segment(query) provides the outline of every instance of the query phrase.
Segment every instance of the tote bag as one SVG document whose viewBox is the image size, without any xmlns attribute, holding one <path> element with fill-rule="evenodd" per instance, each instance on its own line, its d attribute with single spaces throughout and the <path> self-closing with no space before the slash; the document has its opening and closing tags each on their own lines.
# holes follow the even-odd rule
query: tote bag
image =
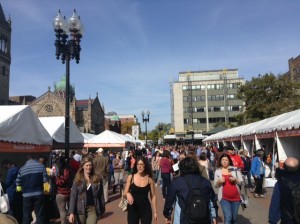
<svg viewBox="0 0 300 224">
<path fill-rule="evenodd" d="M 0 182 L 0 212 L 3 213 L 7 213 L 10 207 L 9 206 L 9 201 L 8 196 L 6 193 L 5 195 L 1 184 Z"/>
</svg>

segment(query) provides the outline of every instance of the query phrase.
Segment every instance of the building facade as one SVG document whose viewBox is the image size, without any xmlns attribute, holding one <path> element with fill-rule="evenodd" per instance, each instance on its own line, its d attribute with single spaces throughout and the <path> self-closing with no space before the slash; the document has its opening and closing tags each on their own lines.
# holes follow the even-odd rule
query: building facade
<svg viewBox="0 0 300 224">
<path fill-rule="evenodd" d="M 110 130 L 121 134 L 127 134 L 132 135 L 132 126 L 137 125 L 137 119 L 135 115 L 118 115 L 116 112 L 112 111 L 110 112 L 108 112 L 105 116 L 105 128 L 106 130 Z"/>
<path fill-rule="evenodd" d="M 98 134 L 105 130 L 104 107 L 100 103 L 98 95 L 93 99 L 89 97 L 88 99 L 77 100 L 75 97 L 75 88 L 72 86 L 70 86 L 70 117 L 74 122 L 80 130 L 81 132 L 86 133 Z M 65 105 L 66 107 L 65 99 L 66 95 L 65 90 L 66 81 L 64 76 L 59 82 L 54 85 L 54 89 L 53 93 L 48 87 L 48 91 L 36 98 L 32 96 L 20 96 L 10 97 L 11 104 L 30 105 L 34 112 L 36 113 L 38 117 L 65 116 Z"/>
<path fill-rule="evenodd" d="M 6 20 L 1 4 L 0 5 L 0 105 L 8 105 L 9 103 L 9 87 L 10 75 L 11 53 L 11 31 L 12 33 L 11 25 L 11 21 L 10 19 Z"/>
<path fill-rule="evenodd" d="M 292 58 L 288 60 L 289 68 L 289 72 L 288 70 L 289 77 L 292 82 L 299 82 L 300 80 L 300 55 L 295 58 Z"/>
<path fill-rule="evenodd" d="M 243 102 L 237 98 L 237 92 L 239 87 L 245 83 L 244 78 L 239 78 L 237 69 L 229 69 L 225 70 L 213 70 L 203 71 L 179 72 L 178 81 L 174 81 L 171 87 L 172 91 L 172 120 L 175 134 L 180 137 L 190 133 L 201 133 L 211 130 L 216 123 L 235 123 L 234 116 L 238 115 L 242 110 Z"/>
</svg>

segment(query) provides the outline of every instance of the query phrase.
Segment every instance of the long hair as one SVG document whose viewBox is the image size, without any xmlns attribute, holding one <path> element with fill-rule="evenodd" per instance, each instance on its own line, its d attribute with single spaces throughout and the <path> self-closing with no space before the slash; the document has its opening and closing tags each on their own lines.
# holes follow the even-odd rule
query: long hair
<svg viewBox="0 0 300 224">
<path fill-rule="evenodd" d="M 83 166 L 88 162 L 91 162 L 92 166 L 91 172 L 90 175 L 91 181 L 94 183 L 99 183 L 100 181 L 100 176 L 96 175 L 94 171 L 93 162 L 92 158 L 85 156 L 82 160 L 80 164 L 80 167 L 77 172 L 75 177 L 74 182 L 77 185 L 81 185 L 79 184 L 85 183 L 84 170 Z"/>
<path fill-rule="evenodd" d="M 153 173 L 150 165 L 147 158 L 146 158 L 142 156 L 137 158 L 133 168 L 133 174 L 137 173 L 138 172 L 137 169 L 137 165 L 139 161 L 141 161 L 145 164 L 144 169 L 144 173 L 150 177 L 151 178 L 153 178 Z"/>
<path fill-rule="evenodd" d="M 224 159 L 224 157 L 228 158 L 229 162 L 229 165 L 232 166 L 233 166 L 233 163 L 229 155 L 225 153 L 226 154 L 222 154 L 219 160 L 219 167 L 222 167 L 221 161 L 223 157 Z"/>
<path fill-rule="evenodd" d="M 67 165 L 65 158 L 63 156 L 59 156 L 61 157 L 58 157 L 56 161 L 57 161 L 56 164 L 58 168 L 59 175 L 63 175 L 64 174 L 64 170 L 68 168 Z"/>
<path fill-rule="evenodd" d="M 180 175 L 191 174 L 198 174 L 200 175 L 199 165 L 195 158 L 194 158 L 191 156 L 187 156 L 179 162 L 179 167 Z"/>
</svg>

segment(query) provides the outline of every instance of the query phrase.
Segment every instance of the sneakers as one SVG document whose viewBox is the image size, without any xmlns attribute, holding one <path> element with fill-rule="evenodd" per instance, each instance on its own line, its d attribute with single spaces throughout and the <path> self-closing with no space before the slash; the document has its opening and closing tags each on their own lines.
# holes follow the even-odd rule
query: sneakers
<svg viewBox="0 0 300 224">
<path fill-rule="evenodd" d="M 254 197 L 257 198 L 264 198 L 266 197 L 262 194 L 258 194 L 254 193 Z"/>
<path fill-rule="evenodd" d="M 157 183 L 155 183 L 155 187 L 157 187 Z"/>
<path fill-rule="evenodd" d="M 260 195 L 255 193 L 254 196 L 256 198 L 260 198 Z"/>
</svg>

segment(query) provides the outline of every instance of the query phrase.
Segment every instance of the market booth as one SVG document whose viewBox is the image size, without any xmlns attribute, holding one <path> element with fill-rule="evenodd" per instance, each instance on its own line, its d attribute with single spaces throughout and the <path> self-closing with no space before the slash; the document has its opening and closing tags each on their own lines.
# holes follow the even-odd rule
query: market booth
<svg viewBox="0 0 300 224">
<path fill-rule="evenodd" d="M 272 168 L 269 172 L 273 173 L 275 167 L 284 162 L 287 157 L 297 157 L 300 161 L 299 147 L 300 149 L 300 110 L 296 110 L 256 122 L 245 125 L 227 130 L 208 137 L 202 140 L 208 144 L 212 144 L 216 145 L 220 142 L 225 142 L 234 146 L 236 146 L 232 140 L 233 139 L 240 139 L 241 143 L 241 146 L 249 151 L 251 157 L 254 151 L 261 148 L 263 145 L 266 146 L 266 153 L 272 153 Z M 274 186 L 274 178 L 266 178 L 266 186 Z"/>
<path fill-rule="evenodd" d="M 93 148 L 95 152 L 97 148 L 104 148 L 105 150 L 114 151 L 120 151 L 124 148 L 126 147 L 130 147 L 130 146 L 135 143 L 129 138 L 125 136 L 115 132 L 107 130 L 106 130 L 92 138 L 87 141 L 88 142 L 84 144 L 84 147 Z"/>
<path fill-rule="evenodd" d="M 26 106 L 0 106 L 0 152 L 11 153 L 34 153 L 49 152 L 51 148 L 52 141 L 51 137 L 38 118 L 34 112 L 29 106 L 25 105 Z"/>
<path fill-rule="evenodd" d="M 27 159 L 27 155 L 35 154 L 36 156 L 45 155 L 49 155 L 52 145 L 52 138 L 39 120 L 37 116 L 31 108 L 30 106 L 26 105 L 20 106 L 0 106 L 0 164 L 5 158 L 15 163 L 19 166 L 21 166 L 25 163 Z M 0 173 L 2 173 L 2 178 L 5 179 L 6 171 L 1 167 Z"/>
<path fill-rule="evenodd" d="M 65 147 L 65 117 L 61 116 L 57 116 L 59 117 L 39 117 L 39 119 L 42 124 L 52 138 L 52 148 L 53 150 L 58 149 L 64 149 Z M 82 149 L 84 144 L 84 138 L 80 131 L 72 119 L 70 119 L 69 122 L 69 148 L 72 149 Z"/>
</svg>

